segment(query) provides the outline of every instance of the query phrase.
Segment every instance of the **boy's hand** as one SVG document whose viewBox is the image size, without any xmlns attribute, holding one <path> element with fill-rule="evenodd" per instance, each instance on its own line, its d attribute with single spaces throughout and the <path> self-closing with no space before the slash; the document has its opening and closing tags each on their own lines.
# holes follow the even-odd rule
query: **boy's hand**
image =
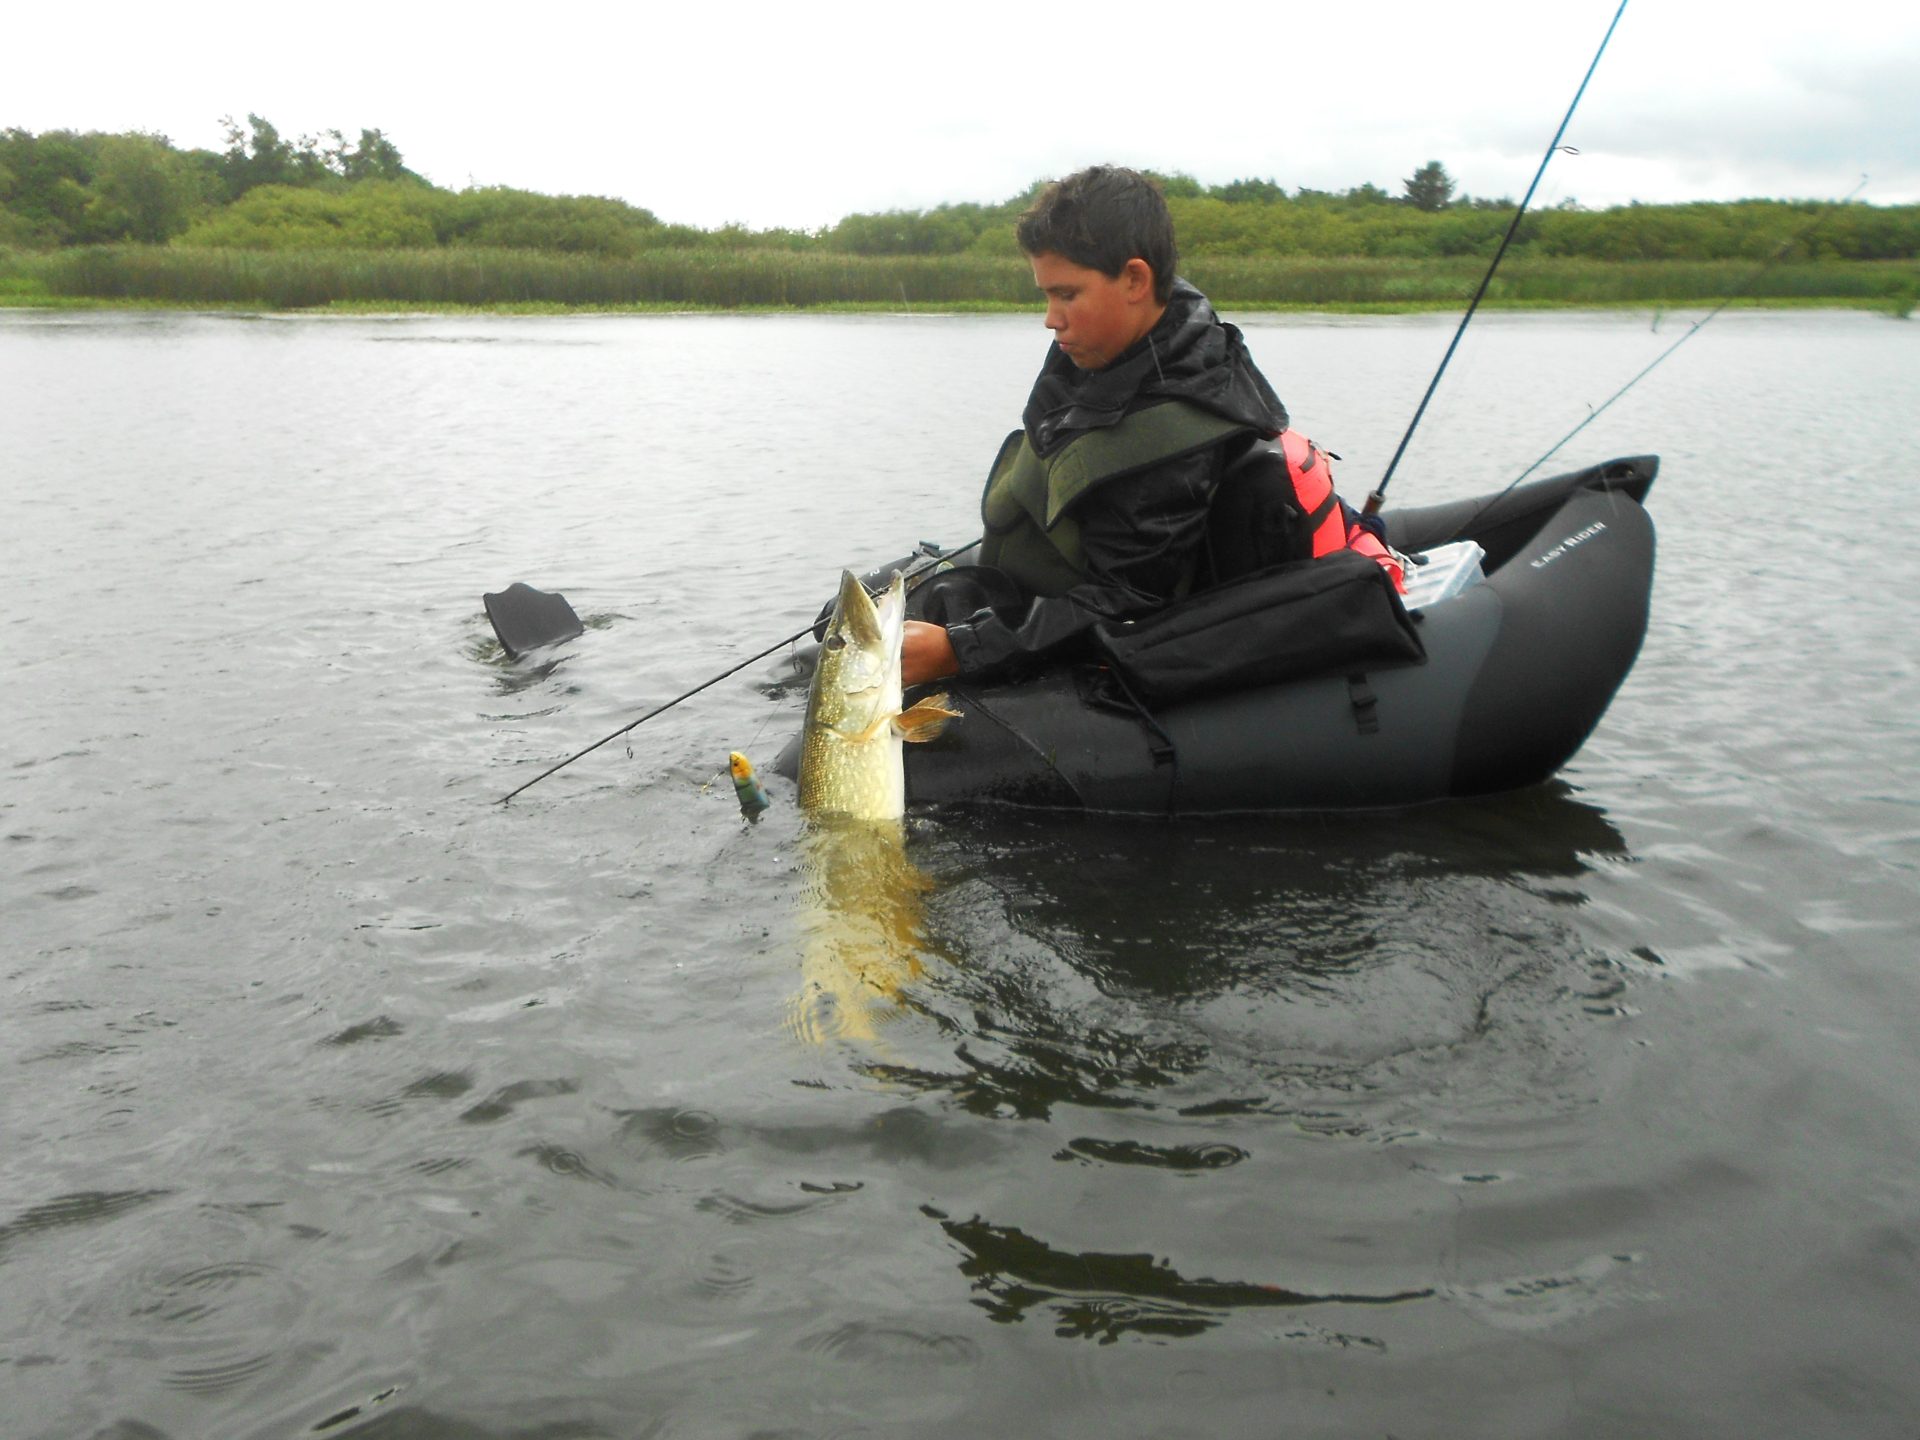
<svg viewBox="0 0 1920 1440">
<path fill-rule="evenodd" d="M 943 626 L 919 621 L 906 621 L 902 649 L 902 686 L 911 686 L 958 674 L 959 665 L 946 630 Z"/>
</svg>

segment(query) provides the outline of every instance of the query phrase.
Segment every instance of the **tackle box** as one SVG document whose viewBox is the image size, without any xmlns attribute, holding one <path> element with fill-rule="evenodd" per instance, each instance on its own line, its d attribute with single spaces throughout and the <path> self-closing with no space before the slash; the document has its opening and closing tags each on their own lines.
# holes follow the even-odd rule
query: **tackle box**
<svg viewBox="0 0 1920 1440">
<path fill-rule="evenodd" d="M 1405 608 L 1412 611 L 1458 595 L 1483 579 L 1482 562 L 1485 552 L 1479 544 L 1468 539 L 1440 546 L 1413 557 L 1424 562 L 1407 567 L 1404 574 L 1408 593 L 1402 598 Z"/>
</svg>

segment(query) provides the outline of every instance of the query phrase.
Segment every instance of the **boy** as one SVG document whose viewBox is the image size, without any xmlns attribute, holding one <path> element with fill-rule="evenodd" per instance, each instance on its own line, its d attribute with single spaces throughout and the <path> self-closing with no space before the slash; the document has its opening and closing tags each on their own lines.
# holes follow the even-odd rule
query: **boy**
<svg viewBox="0 0 1920 1440">
<path fill-rule="evenodd" d="M 1206 561 L 1209 512 L 1225 471 L 1254 445 L 1287 429 L 1288 412 L 1253 363 L 1237 328 L 1219 321 L 1205 295 L 1175 275 L 1174 229 L 1163 198 L 1149 180 L 1132 170 L 1096 166 L 1051 184 L 1018 222 L 1017 237 L 1047 303 L 1044 323 L 1056 338 L 1025 406 L 1022 428 L 1009 436 L 992 468 L 982 505 L 986 528 L 979 559 L 1011 580 L 1022 604 L 982 608 L 940 624 L 908 622 L 902 676 L 909 685 L 956 674 L 970 678 L 1015 668 L 1081 642 L 1093 624 L 1151 614 L 1189 591 Z M 1338 502 L 1330 499 L 1319 519 L 1334 528 Z"/>
</svg>

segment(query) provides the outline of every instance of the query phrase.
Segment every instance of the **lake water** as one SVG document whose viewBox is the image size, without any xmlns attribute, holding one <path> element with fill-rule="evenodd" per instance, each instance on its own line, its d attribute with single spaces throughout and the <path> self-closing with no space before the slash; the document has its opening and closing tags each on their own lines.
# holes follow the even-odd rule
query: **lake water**
<svg viewBox="0 0 1920 1440">
<path fill-rule="evenodd" d="M 1920 651 L 1912 627 L 1920 325 L 1860 314 L 1723 314 L 1576 439 L 1552 470 L 1655 451 L 1661 554 L 1647 646 L 1604 723 L 1554 787 L 1400 814 L 1155 824 L 990 814 L 916 816 L 888 914 L 894 969 L 867 1009 L 811 1005 L 838 904 L 785 787 L 760 825 L 743 824 L 722 769 L 730 748 L 768 762 L 797 725 L 802 696 L 771 662 L 712 689 L 501 806 L 506 789 L 812 618 L 840 568 L 972 536 L 980 479 L 1043 354 L 1038 317 L 273 318 L 0 312 L 0 631 L 5 647 L 0 896 L 0 1428 L 13 1437 L 1334 1436 L 1889 1436 L 1920 1434 Z M 1700 317 L 1639 314 L 1478 318 L 1392 488 L 1418 504 L 1504 485 Z M 1300 427 L 1342 455 L 1349 495 L 1379 477 L 1454 322 L 1238 317 Z M 479 600 L 517 578 L 567 595 L 590 628 L 542 664 L 503 659 Z"/>
</svg>

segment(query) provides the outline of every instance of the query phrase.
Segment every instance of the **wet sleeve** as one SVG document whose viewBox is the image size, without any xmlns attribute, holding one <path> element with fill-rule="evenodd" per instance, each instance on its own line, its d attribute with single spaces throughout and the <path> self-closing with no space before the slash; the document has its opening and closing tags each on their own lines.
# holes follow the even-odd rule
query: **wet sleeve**
<svg viewBox="0 0 1920 1440">
<path fill-rule="evenodd" d="M 1075 510 L 1088 579 L 1059 597 L 1035 597 L 1022 614 L 1011 616 L 985 609 L 948 629 L 963 678 L 978 678 L 1051 654 L 1082 638 L 1097 623 L 1138 617 L 1170 604 L 1190 577 L 1205 536 L 1208 511 L 1222 471 L 1222 451 L 1216 446 L 1106 483 L 1089 494 Z"/>
</svg>

